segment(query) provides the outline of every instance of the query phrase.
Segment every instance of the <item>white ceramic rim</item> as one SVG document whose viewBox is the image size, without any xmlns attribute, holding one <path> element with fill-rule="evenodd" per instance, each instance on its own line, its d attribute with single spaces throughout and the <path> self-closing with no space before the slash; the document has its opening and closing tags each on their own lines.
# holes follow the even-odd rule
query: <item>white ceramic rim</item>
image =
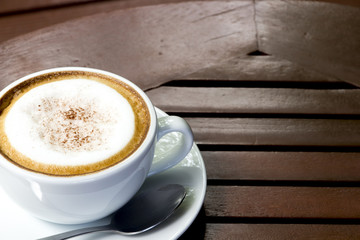
<svg viewBox="0 0 360 240">
<path fill-rule="evenodd" d="M 0 92 L 0 100 L 4 95 L 4 94 L 22 82 L 40 75 L 53 72 L 66 71 L 78 71 L 93 72 L 109 76 L 119 80 L 127 84 L 140 94 L 147 106 L 150 114 L 150 125 L 146 137 L 138 149 L 124 160 L 116 165 L 107 168 L 103 170 L 87 174 L 75 176 L 52 176 L 27 170 L 17 166 L 9 161 L 0 161 L 0 167 L 2 166 L 14 173 L 33 180 L 55 184 L 63 184 L 76 183 L 89 182 L 107 177 L 125 168 L 135 159 L 139 157 L 150 148 L 153 141 L 156 141 L 157 119 L 154 107 L 147 95 L 136 85 L 127 79 L 116 74 L 103 70 L 93 68 L 81 67 L 60 67 L 56 68 L 50 68 L 27 75 L 11 83 Z M 1 152 L 1 157 L 5 157 Z"/>
</svg>

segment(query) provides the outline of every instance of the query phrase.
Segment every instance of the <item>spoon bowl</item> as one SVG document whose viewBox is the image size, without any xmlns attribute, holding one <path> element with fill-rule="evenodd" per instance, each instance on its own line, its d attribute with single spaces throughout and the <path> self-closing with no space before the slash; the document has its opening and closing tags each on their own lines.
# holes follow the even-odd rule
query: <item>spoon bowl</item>
<svg viewBox="0 0 360 240">
<path fill-rule="evenodd" d="M 160 187 L 147 189 L 138 194 L 133 198 L 113 215 L 110 224 L 103 226 L 92 227 L 75 230 L 39 239 L 37 240 L 62 240 L 92 232 L 105 231 L 114 231 L 124 235 L 132 235 L 141 233 L 150 230 L 164 221 L 178 208 L 186 196 L 186 192 L 184 187 L 178 184 L 169 184 Z"/>
</svg>

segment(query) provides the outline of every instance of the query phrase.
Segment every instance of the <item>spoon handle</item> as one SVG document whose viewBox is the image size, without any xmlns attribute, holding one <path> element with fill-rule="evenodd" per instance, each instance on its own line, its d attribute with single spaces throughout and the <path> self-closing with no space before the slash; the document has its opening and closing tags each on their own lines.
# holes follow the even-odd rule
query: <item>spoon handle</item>
<svg viewBox="0 0 360 240">
<path fill-rule="evenodd" d="M 40 240 L 61 240 L 70 238 L 84 234 L 91 233 L 91 232 L 104 231 L 112 230 L 112 229 L 111 225 L 107 225 L 103 226 L 99 226 L 84 228 L 70 231 L 43 238 L 37 239 Z"/>
</svg>

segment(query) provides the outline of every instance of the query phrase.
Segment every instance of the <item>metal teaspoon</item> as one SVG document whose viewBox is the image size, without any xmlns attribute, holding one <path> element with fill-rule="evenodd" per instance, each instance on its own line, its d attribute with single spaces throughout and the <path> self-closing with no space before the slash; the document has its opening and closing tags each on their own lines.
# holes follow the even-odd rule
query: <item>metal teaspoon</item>
<svg viewBox="0 0 360 240">
<path fill-rule="evenodd" d="M 167 184 L 169 185 L 162 186 L 155 189 L 149 189 L 137 195 L 115 213 L 113 216 L 110 224 L 103 226 L 92 227 L 75 230 L 47 237 L 39 239 L 37 240 L 61 240 L 66 239 L 84 234 L 100 231 L 114 231 L 124 235 L 132 235 L 144 232 L 153 228 L 168 218 L 178 207 L 182 202 L 186 195 L 186 192 L 183 186 L 176 184 Z"/>
</svg>

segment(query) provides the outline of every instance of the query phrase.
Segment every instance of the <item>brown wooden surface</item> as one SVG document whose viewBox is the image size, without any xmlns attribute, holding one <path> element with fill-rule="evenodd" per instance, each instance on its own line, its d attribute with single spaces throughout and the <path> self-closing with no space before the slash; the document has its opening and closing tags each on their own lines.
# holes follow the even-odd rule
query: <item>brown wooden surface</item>
<svg viewBox="0 0 360 240">
<path fill-rule="evenodd" d="M 170 113 L 184 117 L 192 127 L 206 166 L 208 181 L 207 193 L 203 208 L 196 219 L 181 239 L 360 239 L 360 233 L 360 91 L 360 45 L 360 6 L 358 1 L 347 0 L 301 1 L 282 0 L 196 1 L 166 0 L 90 1 L 83 0 L 46 1 L 42 0 L 18 1 L 0 3 L 0 88 L 26 74 L 45 68 L 63 66 L 88 66 L 115 72 L 135 82 L 146 91 L 155 105 Z"/>
<path fill-rule="evenodd" d="M 242 151 L 237 151 L 202 151 L 202 155 L 204 159 L 207 171 L 207 176 L 209 180 L 214 181 L 218 179 L 229 180 L 245 180 L 268 181 L 318 181 L 351 182 L 360 181 L 360 153 L 356 152 L 305 152 L 289 151 L 285 152 L 277 151 Z"/>
<path fill-rule="evenodd" d="M 253 88 L 229 87 L 225 88 L 221 87 L 160 87 L 147 92 L 154 104 L 165 111 L 176 112 L 202 112 L 231 113 L 285 113 L 289 114 L 293 113 L 298 114 L 360 114 L 360 89 L 338 89 L 324 90 L 284 88 Z"/>
<path fill-rule="evenodd" d="M 354 54 L 360 47 L 360 30 L 359 26 L 360 18 L 360 8 L 336 4 L 331 4 L 324 2 L 318 2 L 314 1 L 307 4 L 300 1 L 294 1 L 290 0 L 282 1 L 272 1 L 262 0 L 256 2 L 256 19 L 259 39 L 259 48 L 266 53 L 279 57 L 284 58 L 303 65 L 315 70 L 326 73 L 332 76 L 352 83 L 360 86 L 359 74 L 360 72 L 360 58 L 359 54 Z"/>
<path fill-rule="evenodd" d="M 291 239 L 295 240 L 306 239 L 318 240 L 327 239 L 337 239 L 356 240 L 360 238 L 358 225 L 329 225 L 289 224 L 214 224 L 209 224 L 210 228 L 206 230 L 206 236 L 210 239 L 223 239 L 224 235 L 226 231 L 228 239 L 255 239 L 284 240 Z"/>
<path fill-rule="evenodd" d="M 205 214 L 212 217 L 255 218 L 320 218 L 333 219 L 359 219 L 360 205 L 357 203 L 360 196 L 360 188 L 347 187 L 336 187 L 326 188 L 279 186 L 208 186 L 207 195 L 205 202 Z"/>
</svg>

